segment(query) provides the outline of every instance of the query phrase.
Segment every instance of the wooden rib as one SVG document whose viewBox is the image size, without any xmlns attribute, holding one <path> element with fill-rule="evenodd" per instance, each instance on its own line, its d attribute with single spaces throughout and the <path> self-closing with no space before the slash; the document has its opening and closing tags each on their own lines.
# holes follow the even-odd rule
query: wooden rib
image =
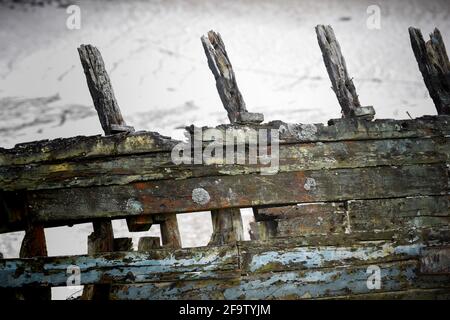
<svg viewBox="0 0 450 320">
<path fill-rule="evenodd" d="M 439 115 L 450 115 L 450 64 L 443 39 L 440 32 L 436 27 L 430 35 L 430 39 L 425 43 L 420 29 L 410 27 L 409 30 L 411 45 L 424 81 Z"/>
<path fill-rule="evenodd" d="M 375 112 L 373 107 L 362 107 L 359 101 L 354 84 L 348 73 L 346 63 L 339 44 L 336 38 L 333 30 L 331 26 L 317 25 L 316 30 L 317 37 L 322 53 L 324 62 L 326 66 L 328 74 L 332 83 L 332 87 L 336 95 L 342 110 L 343 117 L 362 117 L 368 119 L 373 119 Z"/>
</svg>

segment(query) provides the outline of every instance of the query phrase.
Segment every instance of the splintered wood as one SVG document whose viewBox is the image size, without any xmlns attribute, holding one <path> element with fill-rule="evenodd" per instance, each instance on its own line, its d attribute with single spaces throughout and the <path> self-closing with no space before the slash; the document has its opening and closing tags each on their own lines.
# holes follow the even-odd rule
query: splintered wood
<svg viewBox="0 0 450 320">
<path fill-rule="evenodd" d="M 420 29 L 410 27 L 409 31 L 412 48 L 424 80 L 426 86 L 439 114 L 450 115 L 450 64 L 443 39 L 440 32 L 436 27 L 430 35 L 430 40 L 425 43 Z"/>
<path fill-rule="evenodd" d="M 336 95 L 342 110 L 343 117 L 363 117 L 369 119 L 373 119 L 375 112 L 372 106 L 362 107 L 359 100 L 353 81 L 349 76 L 347 69 L 346 63 L 339 44 L 336 38 L 333 30 L 331 26 L 317 25 L 316 30 L 317 38 L 323 55 L 323 59 L 329 76 L 332 83 L 332 87 Z"/>
</svg>

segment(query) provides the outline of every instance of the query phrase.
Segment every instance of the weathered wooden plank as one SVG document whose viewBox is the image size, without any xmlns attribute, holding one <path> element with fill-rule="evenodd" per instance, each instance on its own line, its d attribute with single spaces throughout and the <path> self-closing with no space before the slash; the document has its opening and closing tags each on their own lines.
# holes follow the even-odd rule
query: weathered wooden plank
<svg viewBox="0 0 450 320">
<path fill-rule="evenodd" d="M 450 62 L 446 50 L 445 45 L 440 32 L 436 27 L 430 35 L 430 40 L 425 43 L 420 29 L 410 27 L 409 30 L 411 45 L 426 86 L 435 105 L 439 115 L 443 114 L 450 115 Z"/>
<path fill-rule="evenodd" d="M 122 133 L 106 136 L 97 135 L 95 136 L 79 136 L 68 138 L 62 138 L 51 140 L 45 140 L 19 144 L 11 149 L 0 148 L 0 166 L 11 165 L 16 165 L 46 162 L 54 162 L 71 159 L 87 159 L 120 155 L 127 155 L 165 151 L 170 151 L 179 141 L 173 140 L 169 137 L 163 136 L 155 132 L 147 132 L 142 131 L 130 133 Z"/>
<path fill-rule="evenodd" d="M 120 286 L 117 291 L 113 286 L 110 297 L 114 300 L 169 299 L 306 299 L 339 296 L 351 294 L 365 294 L 374 292 L 387 292 L 416 289 L 430 289 L 449 288 L 449 276 L 428 276 L 418 275 L 418 261 L 402 261 L 377 265 L 381 273 L 381 285 L 379 289 L 368 286 L 368 279 L 371 274 L 366 266 L 354 266 L 329 269 L 298 271 L 291 271 L 245 276 L 239 279 L 224 281 L 201 281 L 175 282 L 162 284 L 150 283 Z"/>
<path fill-rule="evenodd" d="M 146 253 L 136 252 L 119 252 L 99 254 L 88 256 L 48 257 L 28 259 L 5 259 L 0 261 L 0 287 L 55 286 L 66 285 L 67 277 L 66 271 L 69 266 L 78 266 L 80 270 L 82 285 L 95 283 L 99 284 L 141 282 L 153 282 L 181 280 L 219 279 L 224 271 L 233 278 L 249 274 L 255 275 L 273 272 L 340 267 L 348 265 L 364 265 L 384 263 L 404 260 L 419 259 L 425 245 L 421 243 L 400 244 L 390 241 L 355 242 L 350 245 L 305 246 L 295 238 L 288 241 L 253 242 L 251 241 L 239 242 L 235 245 L 172 250 L 166 249 L 150 250 Z"/>
<path fill-rule="evenodd" d="M 355 200 L 348 201 L 347 206 L 351 228 L 352 231 L 412 229 L 427 227 L 449 226 L 450 220 L 449 201 L 447 196 L 438 196 L 436 197 L 413 197 L 393 199 Z"/>
<path fill-rule="evenodd" d="M 350 233 L 350 225 L 348 216 L 344 202 L 324 202 L 320 203 L 309 203 L 299 204 L 292 206 L 287 206 L 267 208 L 258 208 L 255 217 L 258 220 L 274 220 L 273 222 L 276 226 L 274 232 L 274 236 L 285 237 L 296 235 L 327 234 L 336 233 Z"/>
<path fill-rule="evenodd" d="M 220 278 L 225 277 L 225 273 L 231 271 L 235 272 L 238 268 L 238 254 L 236 246 L 223 246 L 219 247 L 208 247 L 184 249 L 159 249 L 146 252 L 113 252 L 88 256 L 49 257 L 41 259 L 8 259 L 0 260 L 0 287 L 25 287 L 48 286 L 66 286 L 68 277 L 67 273 L 68 267 L 73 266 L 80 268 L 80 281 L 81 285 L 159 281 L 187 280 Z"/>
<path fill-rule="evenodd" d="M 371 107 L 362 107 L 359 101 L 354 84 L 348 73 L 346 63 L 341 51 L 340 45 L 336 38 L 333 30 L 331 26 L 317 25 L 315 28 L 319 45 L 322 51 L 323 59 L 335 93 L 342 109 L 342 115 L 347 118 L 352 117 L 362 117 L 368 119 L 373 119 L 376 111 Z"/>
<path fill-rule="evenodd" d="M 326 234 L 337 233 L 364 232 L 376 232 L 394 230 L 412 231 L 425 228 L 441 228 L 450 225 L 450 213 L 448 196 L 428 196 L 423 197 L 413 197 L 389 199 L 350 200 L 343 202 L 305 203 L 292 206 L 285 206 L 269 208 L 259 208 L 256 217 L 258 221 L 272 220 L 276 226 L 274 234 L 279 237 L 285 237 L 295 235 Z"/>
<path fill-rule="evenodd" d="M 248 135 L 248 131 L 264 129 L 268 130 L 268 142 L 272 140 L 270 133 L 270 129 L 277 129 L 278 131 L 276 139 L 281 143 L 321 142 L 332 141 L 355 140 L 383 139 L 420 137 L 447 136 L 450 134 L 450 117 L 444 115 L 440 116 L 424 116 L 420 118 L 400 120 L 388 119 L 378 119 L 370 121 L 354 118 L 333 119 L 328 122 L 328 125 L 318 124 L 287 123 L 280 121 L 273 121 L 266 124 L 254 125 L 223 124 L 213 128 L 206 127 L 198 128 L 194 126 L 186 127 L 186 130 L 192 135 L 197 130 L 203 130 L 216 129 L 223 132 L 227 131 L 229 135 L 239 137 L 238 141 L 243 140 L 241 137 Z M 192 136 L 197 140 L 204 137 Z"/>
<path fill-rule="evenodd" d="M 176 213 L 202 211 L 223 208 L 294 204 L 304 202 L 339 201 L 343 200 L 414 196 L 443 194 L 447 192 L 447 169 L 445 165 L 413 165 L 415 166 L 392 167 L 387 166 L 367 168 L 289 172 L 270 176 L 256 175 L 244 175 L 197 178 L 182 180 L 164 180 L 153 182 L 136 183 L 124 186 L 113 186 L 30 191 L 28 195 L 28 203 L 30 212 L 37 221 L 71 221 L 101 218 L 119 218 L 143 214 Z M 71 207 L 70 213 L 65 209 Z"/>
<path fill-rule="evenodd" d="M 244 274 L 251 274 L 273 272 L 308 269 L 335 267 L 351 265 L 372 264 L 376 264 L 411 259 L 420 257 L 421 251 L 425 246 L 419 243 L 400 245 L 392 241 L 388 241 L 358 242 L 350 245 L 342 246 L 333 245 L 331 246 L 299 246 L 296 241 L 275 241 L 277 240 L 264 243 L 239 242 L 240 268 Z"/>
<path fill-rule="evenodd" d="M 308 143 L 298 144 L 281 145 L 278 152 L 279 156 L 278 163 L 250 163 L 249 158 L 250 150 L 245 151 L 246 164 L 226 164 L 225 158 L 205 159 L 205 163 L 201 165 L 195 164 L 192 158 L 189 164 L 174 165 L 170 152 L 164 153 L 100 158 L 48 164 L 44 163 L 16 166 L 0 166 L 0 190 L 29 190 L 59 188 L 79 186 L 84 187 L 96 185 L 115 185 L 126 184 L 137 181 L 148 181 L 164 179 L 184 179 L 195 177 L 261 173 L 272 166 L 280 172 L 286 172 L 304 170 L 368 167 L 372 166 L 417 164 L 445 162 L 450 155 L 450 139 L 446 138 L 420 139 L 399 139 Z"/>
<path fill-rule="evenodd" d="M 450 287 L 445 289 L 416 289 L 404 290 L 388 292 L 379 292 L 363 294 L 350 295 L 319 298 L 321 300 L 327 300 L 331 299 L 336 300 L 450 300 Z"/>
<path fill-rule="evenodd" d="M 222 131 L 229 130 L 234 135 L 243 135 L 247 130 L 272 129 L 278 129 L 280 143 L 291 143 L 381 139 L 441 136 L 450 135 L 450 116 L 426 116 L 412 120 L 377 119 L 373 121 L 360 120 L 351 118 L 335 120 L 330 125 L 318 124 L 303 124 L 287 123 L 280 121 L 274 121 L 267 124 L 255 125 L 241 125 L 237 124 L 221 125 L 215 128 Z M 163 151 L 170 151 L 179 142 L 154 132 L 135 132 L 118 134 L 107 136 L 83 136 L 25 143 L 16 145 L 13 149 L 0 148 L 0 166 L 5 166 L 27 164 L 42 162 L 53 162 L 62 160 L 79 159 L 147 153 Z M 189 132 L 193 131 L 195 127 L 187 127 Z"/>
<path fill-rule="evenodd" d="M 235 74 L 231 64 L 231 62 L 225 49 L 225 46 L 220 34 L 213 31 L 209 31 L 206 36 L 202 36 L 201 39 L 207 59 L 209 67 L 213 74 L 216 81 L 216 86 L 220 97 L 224 107 L 228 113 L 228 117 L 231 123 L 261 123 L 264 119 L 263 115 L 259 113 L 250 113 L 247 111 L 245 103 L 241 93 L 237 85 Z"/>
<path fill-rule="evenodd" d="M 428 274 L 446 274 L 450 275 L 450 247 L 435 247 L 425 248 L 421 258 L 420 272 Z"/>
<path fill-rule="evenodd" d="M 93 221 L 93 231 L 88 237 L 88 254 L 93 255 L 99 253 L 103 253 L 110 252 L 114 251 L 114 235 L 111 220 L 102 220 L 98 221 Z M 110 288 L 109 284 L 95 284 L 93 285 L 84 286 L 83 291 L 81 298 L 83 300 L 106 300 L 109 294 Z"/>
</svg>

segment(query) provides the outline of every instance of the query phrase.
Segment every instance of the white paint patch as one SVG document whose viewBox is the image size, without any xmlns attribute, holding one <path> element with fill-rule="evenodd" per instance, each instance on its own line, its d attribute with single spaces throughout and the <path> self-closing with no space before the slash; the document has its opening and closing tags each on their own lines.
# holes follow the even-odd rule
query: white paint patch
<svg viewBox="0 0 450 320">
<path fill-rule="evenodd" d="M 198 204 L 203 205 L 209 202 L 210 200 L 210 196 L 208 192 L 205 189 L 201 188 L 195 188 L 192 192 L 192 201 Z"/>
<path fill-rule="evenodd" d="M 304 185 L 304 189 L 308 191 L 313 190 L 317 189 L 316 188 L 316 182 L 314 178 L 307 178 L 305 183 Z"/>
<path fill-rule="evenodd" d="M 126 204 L 126 208 L 128 212 L 135 214 L 139 214 L 143 212 L 143 208 L 141 203 L 138 201 L 134 199 L 128 199 Z"/>
<path fill-rule="evenodd" d="M 317 129 L 316 125 L 312 124 L 302 124 L 300 125 L 300 129 L 297 134 L 297 135 L 299 139 L 304 139 L 309 140 L 313 139 L 316 133 L 317 133 Z"/>
</svg>

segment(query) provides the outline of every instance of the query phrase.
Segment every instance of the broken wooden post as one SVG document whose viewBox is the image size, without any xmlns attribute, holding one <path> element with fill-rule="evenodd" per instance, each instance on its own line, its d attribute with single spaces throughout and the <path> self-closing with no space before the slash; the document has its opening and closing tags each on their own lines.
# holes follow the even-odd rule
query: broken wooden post
<svg viewBox="0 0 450 320">
<path fill-rule="evenodd" d="M 211 211 L 213 228 L 213 232 L 209 245 L 221 245 L 234 242 L 243 240 L 243 225 L 240 210 L 239 208 L 232 208 L 230 209 L 223 209 L 215 210 Z"/>
<path fill-rule="evenodd" d="M 104 131 L 105 135 L 109 135 L 124 132 L 133 132 L 134 128 L 126 125 L 115 97 L 111 82 L 105 67 L 103 59 L 98 49 L 91 45 L 81 45 L 78 49 L 79 54 L 86 78 L 89 90 L 102 127 Z M 139 216 L 127 218 L 127 224 L 130 232 L 141 231 L 145 231 L 149 230 L 152 224 L 149 222 L 145 223 L 148 218 Z"/>
<path fill-rule="evenodd" d="M 253 208 L 253 210 L 255 221 L 250 223 L 250 240 L 267 240 L 276 237 L 278 233 L 277 227 L 278 223 L 273 219 L 260 215 L 260 210 L 257 208 Z"/>
<path fill-rule="evenodd" d="M 181 238 L 178 227 L 177 219 L 175 213 L 171 214 L 164 215 L 164 220 L 160 222 L 160 229 L 161 233 L 162 243 L 164 247 L 175 248 L 182 248 L 181 242 Z"/>
<path fill-rule="evenodd" d="M 132 238 L 124 237 L 122 238 L 115 238 L 113 241 L 113 251 L 117 252 L 124 251 L 133 251 L 133 245 Z"/>
<path fill-rule="evenodd" d="M 138 246 L 138 252 L 145 252 L 149 251 L 153 249 L 157 249 L 161 247 L 160 242 L 160 238 L 158 237 L 142 237 L 139 239 Z"/>
<path fill-rule="evenodd" d="M 344 118 L 355 117 L 372 120 L 376 112 L 372 106 L 361 106 L 353 81 L 349 76 L 348 73 L 345 60 L 342 54 L 340 46 L 336 38 L 333 30 L 331 26 L 318 25 L 316 28 L 317 39 L 322 52 L 324 62 L 329 76 L 332 83 L 332 87 L 336 95 L 342 110 L 342 115 Z"/>
<path fill-rule="evenodd" d="M 412 48 L 424 80 L 425 84 L 432 99 L 439 115 L 450 115 L 450 64 L 443 39 L 439 30 L 435 28 L 433 33 L 430 34 L 430 40 L 425 43 L 420 29 L 410 27 L 409 32 Z"/>
<path fill-rule="evenodd" d="M 206 36 L 202 36 L 201 39 L 207 58 L 209 67 L 214 75 L 218 92 L 222 102 L 225 108 L 228 113 L 228 117 L 231 123 L 261 123 L 264 119 L 263 114 L 259 113 L 251 113 L 247 111 L 244 101 L 236 82 L 236 78 L 222 40 L 220 34 L 210 30 Z"/>
<path fill-rule="evenodd" d="M 110 252 L 114 251 L 114 242 L 113 231 L 111 221 L 97 221 L 93 222 L 93 226 L 94 232 L 88 236 L 88 254 L 102 253 L 106 252 Z"/>
<path fill-rule="evenodd" d="M 210 30 L 207 35 L 200 38 L 202 42 L 207 59 L 208 65 L 214 76 L 216 81 L 216 87 L 224 107 L 228 113 L 228 117 L 231 123 L 240 123 L 244 124 L 261 123 L 264 119 L 263 114 L 257 113 L 251 113 L 247 111 L 242 95 L 238 87 L 233 69 L 220 34 Z M 239 208 L 233 208 L 229 209 L 220 209 L 211 211 L 213 229 L 213 233 L 209 245 L 218 245 L 243 240 L 243 227 L 241 214 Z"/>
<path fill-rule="evenodd" d="M 91 45 L 81 45 L 78 50 L 81 61 L 86 77 L 88 86 L 103 129 L 106 135 L 122 132 L 127 132 L 134 131 L 133 127 L 127 126 L 123 118 L 119 107 L 115 97 L 114 92 L 101 55 L 98 49 Z"/>
<path fill-rule="evenodd" d="M 47 250 L 45 234 L 43 226 L 38 224 L 30 225 L 26 231 L 25 236 L 22 242 L 19 254 L 20 258 L 25 258 L 40 257 L 47 256 Z M 32 300 L 51 300 L 51 288 L 26 288 L 24 289 L 18 289 L 15 293 L 17 299 Z"/>
<path fill-rule="evenodd" d="M 98 253 L 114 252 L 114 243 L 113 230 L 111 221 L 93 221 L 93 227 L 94 231 L 88 236 L 88 254 L 91 255 Z M 104 284 L 99 285 L 88 285 L 84 287 L 81 299 L 84 300 L 104 300 L 108 298 L 110 287 L 110 285 Z"/>
</svg>

